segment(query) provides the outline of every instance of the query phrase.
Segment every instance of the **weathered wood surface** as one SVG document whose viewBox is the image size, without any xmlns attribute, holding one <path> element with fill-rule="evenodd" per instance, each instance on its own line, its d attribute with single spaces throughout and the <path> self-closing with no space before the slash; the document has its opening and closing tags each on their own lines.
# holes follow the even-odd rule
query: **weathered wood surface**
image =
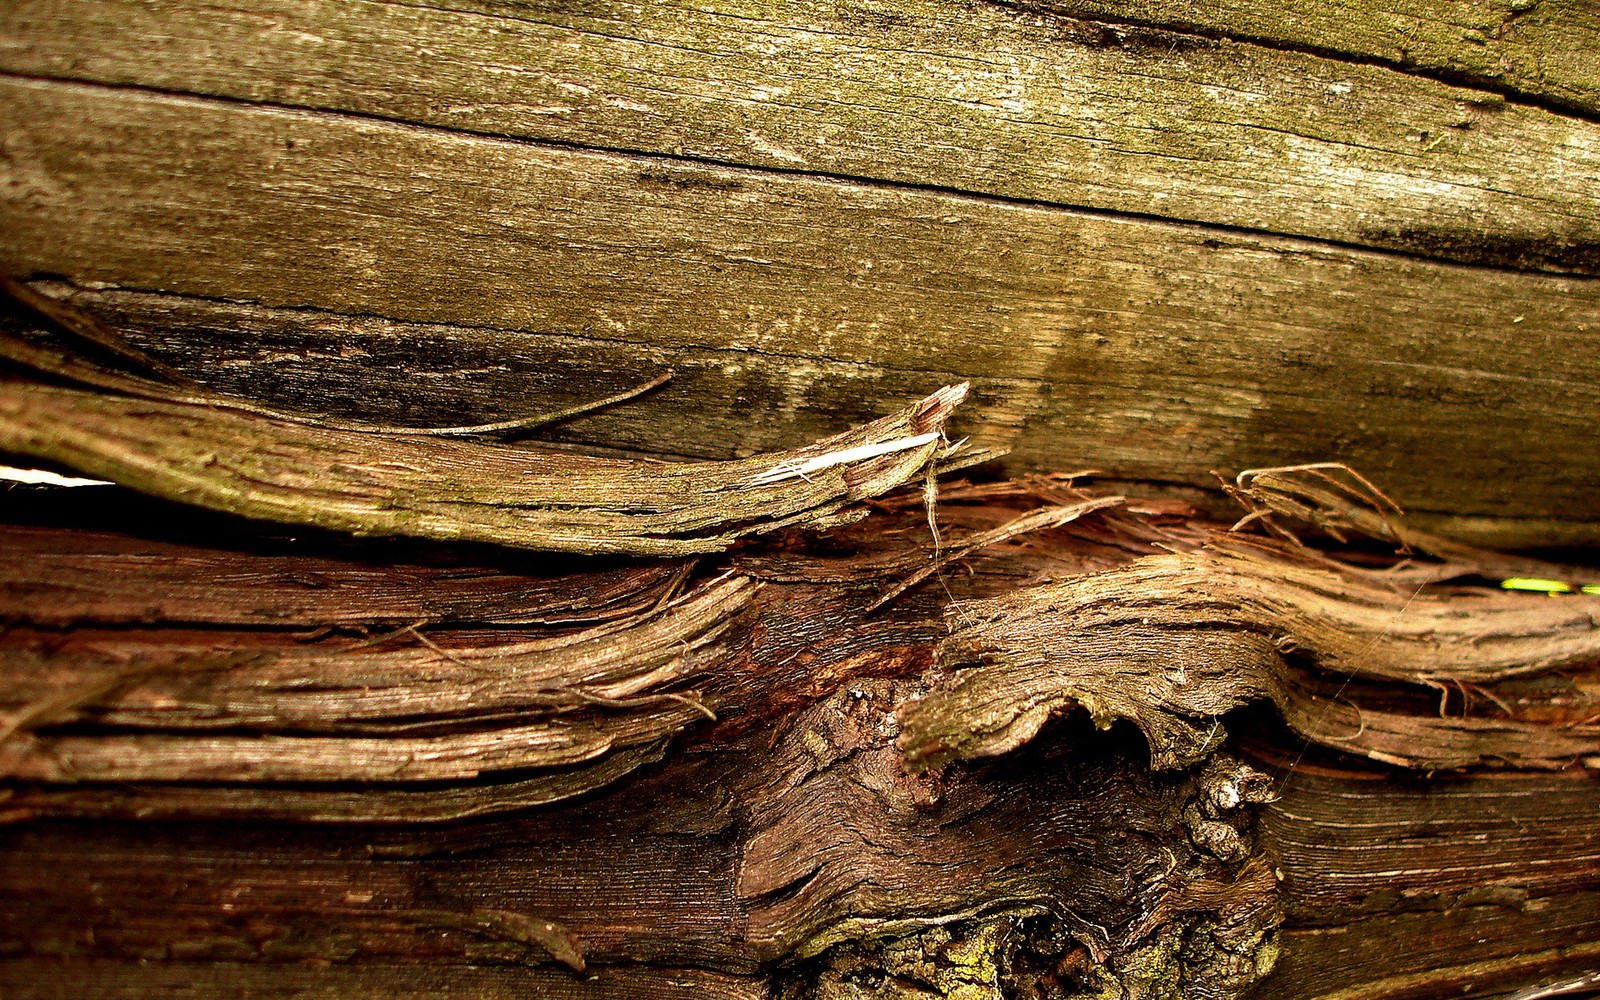
<svg viewBox="0 0 1600 1000">
<path fill-rule="evenodd" d="M 1550 982 L 1600 966 L 1600 835 L 1594 822 L 1597 787 L 1593 774 L 1437 776 L 1422 783 L 1309 755 L 1298 759 L 1258 742 L 1255 766 L 1290 777 L 1276 786 L 1283 797 L 1263 810 L 1262 836 L 1273 845 L 1282 869 L 1286 914 L 1282 961 L 1259 995 L 1266 997 L 1360 1000 L 1413 1000 L 1503 993 L 1515 980 Z M 1552 862 L 1540 871 L 1514 872 L 1507 859 L 1526 849 L 1544 853 Z M 1371 889 L 1374 878 L 1389 883 L 1380 892 Z"/>
<path fill-rule="evenodd" d="M 1400 248 L 1459 258 L 1594 272 L 1597 225 L 1591 177 L 1600 169 L 1599 123 L 1362 62 L 1179 33 L 1108 25 L 978 0 L 910 0 L 880 4 L 549 5 L 520 3 L 327 4 L 274 0 L 232 10 L 192 4 L 50 2 L 12 4 L 1 26 L 0 66 L 15 73 L 97 81 L 366 115 L 462 130 L 905 183 Z M 1554 49 L 1580 48 L 1593 29 L 1579 13 Z"/>
<path fill-rule="evenodd" d="M 0 211 L 0 266 L 13 273 L 60 273 L 87 287 L 78 298 L 190 373 L 234 389 L 322 408 L 475 418 L 524 413 L 529 390 L 560 400 L 609 392 L 669 365 L 681 375 L 654 413 L 614 411 L 569 424 L 565 438 L 648 452 L 716 457 L 793 444 L 823 429 L 818 413 L 855 418 L 954 378 L 977 379 L 973 429 L 1013 450 L 1014 469 L 1098 466 L 1130 480 L 1207 486 L 1210 470 L 1339 457 L 1381 475 L 1407 507 L 1452 517 L 1454 530 L 1507 544 L 1596 539 L 1596 287 L 1592 281 L 1600 127 L 1590 110 L 1592 18 L 1584 6 L 1376 9 L 1312 17 L 1264 4 L 1174 10 L 1087 4 L 1048 11 L 979 3 L 746 10 L 739 7 L 546 9 L 527 4 L 260 3 L 235 7 L 24 2 L 0 10 L 0 114 L 8 120 Z"/>
<path fill-rule="evenodd" d="M 1317 52 L 1336 59 L 1370 63 L 1501 92 L 1513 98 L 1590 117 L 1600 109 L 1600 11 L 1588 3 L 1547 3 L 1536 0 L 1435 0 L 1330 5 L 1307 0 L 1199 0 L 1042 0 L 1023 5 L 1085 18 L 1195 32 L 1204 36 L 1245 40 L 1268 47 Z"/>
</svg>

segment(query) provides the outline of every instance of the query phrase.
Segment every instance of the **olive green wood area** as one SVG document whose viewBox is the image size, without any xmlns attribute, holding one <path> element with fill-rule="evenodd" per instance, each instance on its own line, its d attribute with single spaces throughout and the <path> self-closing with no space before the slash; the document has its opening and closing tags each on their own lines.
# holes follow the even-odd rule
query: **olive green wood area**
<svg viewBox="0 0 1600 1000">
<path fill-rule="evenodd" d="M 0 70 L 346 112 L 483 133 L 962 191 L 1391 248 L 1443 259 L 1600 274 L 1600 216 L 1593 179 L 1600 174 L 1600 122 L 1487 89 L 1404 72 L 1407 32 L 1419 33 L 1417 60 L 1472 80 L 1512 75 L 1582 102 L 1593 86 L 1593 14 L 1533 12 L 1524 20 L 1546 26 L 1524 43 L 1513 18 L 1504 37 L 1477 43 L 1468 35 L 1501 5 L 1448 17 L 1442 0 L 1392 12 L 1370 1 L 1301 19 L 1300 7 L 1253 0 L 1237 16 L 1244 34 L 1335 51 L 1319 54 L 1196 34 L 1236 16 L 1233 10 L 1157 3 L 1144 16 L 1182 31 L 1080 20 L 1049 10 L 977 0 L 846 0 L 833 4 L 724 0 L 693 4 L 454 2 L 433 4 L 252 0 L 248 3 L 16 0 L 0 6 Z M 1130 4 L 1060 4 L 1087 16 L 1128 18 Z"/>
<path fill-rule="evenodd" d="M 1205 36 L 1245 39 L 1267 46 L 1314 51 L 1339 58 L 1386 64 L 1409 71 L 1501 91 L 1514 98 L 1545 103 L 1588 115 L 1600 111 L 1600 6 L 1580 0 L 1369 0 L 1335 3 L 1301 0 L 1031 0 L 1018 6 L 1082 18 L 1200 33 Z"/>
<path fill-rule="evenodd" d="M 1600 514 L 1594 421 L 1600 406 L 1600 284 L 1580 278 L 1460 266 L 1356 249 L 937 192 L 571 150 L 370 120 L 58 82 L 0 81 L 0 118 L 11 122 L 0 167 L 0 269 L 112 287 L 76 298 L 192 374 L 249 392 L 352 413 L 453 412 L 466 419 L 520 415 L 575 396 L 595 399 L 672 367 L 680 376 L 656 396 L 569 424 L 569 438 L 652 452 L 718 457 L 802 442 L 956 380 L 976 380 L 961 430 L 989 446 L 1011 446 L 1013 469 L 1096 467 L 1125 478 L 1196 485 L 1212 483 L 1210 470 L 1326 459 L 1346 459 L 1381 480 L 1412 510 L 1467 516 L 1466 532 L 1499 541 L 1593 539 Z"/>
</svg>

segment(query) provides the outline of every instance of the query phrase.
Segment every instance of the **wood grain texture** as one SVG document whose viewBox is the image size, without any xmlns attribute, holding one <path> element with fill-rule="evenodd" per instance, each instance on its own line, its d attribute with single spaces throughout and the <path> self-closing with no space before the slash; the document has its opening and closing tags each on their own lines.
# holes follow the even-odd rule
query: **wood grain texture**
<svg viewBox="0 0 1600 1000">
<path fill-rule="evenodd" d="M 1499 996 L 1515 982 L 1535 984 L 1594 969 L 1600 950 L 1600 833 L 1593 822 L 1600 786 L 1592 773 L 1439 775 L 1426 782 L 1410 782 L 1313 754 L 1299 758 L 1262 742 L 1246 758 L 1277 777 L 1278 800 L 1265 807 L 1261 823 L 1282 870 L 1288 920 L 1283 961 L 1257 995 L 1264 1000 L 1426 1000 L 1437 996 Z M 1535 854 L 1542 863 L 1524 869 L 1508 859 Z M 1392 946 L 1396 939 L 1415 943 L 1402 950 Z"/>
<path fill-rule="evenodd" d="M 157 996 L 197 1000 L 204 997 L 249 997 L 261 1000 L 387 1000 L 394 998 L 472 997 L 476 1000 L 523 1000 L 529 996 L 552 1000 L 769 1000 L 767 985 L 745 978 L 698 969 L 650 970 L 608 969 L 587 978 L 577 978 L 564 970 L 493 964 L 432 967 L 375 963 L 348 965 L 291 964 L 267 966 L 236 962 L 163 962 L 100 960 L 11 959 L 0 962 L 0 987 L 8 996 L 55 1000 L 144 1000 Z"/>
<path fill-rule="evenodd" d="M 600 366 L 610 392 L 665 363 L 684 366 L 683 382 L 640 407 L 583 418 L 584 439 L 654 452 L 725 455 L 798 440 L 810 413 L 854 414 L 959 377 L 979 378 L 971 430 L 982 444 L 1013 447 L 1016 468 L 1100 467 L 1125 478 L 1206 485 L 1212 470 L 1340 457 L 1379 479 L 1409 508 L 1465 516 L 1461 529 L 1505 541 L 1592 539 L 1600 519 L 1592 422 L 1600 397 L 1593 340 L 1600 327 L 1600 287 L 1586 280 L 1450 266 L 1381 254 L 929 192 L 559 150 L 383 123 L 53 83 L 0 84 L 0 108 L 19 125 L 8 135 L 0 265 L 15 273 L 50 272 L 136 289 L 169 289 L 183 298 L 86 293 L 78 301 L 135 331 L 189 373 L 260 386 L 352 410 L 353 387 L 376 384 L 385 410 L 433 407 L 463 385 L 476 413 L 527 413 L 526 399 L 505 399 L 523 373 L 549 387 L 580 367 Z M 417 366 L 411 387 L 400 386 L 390 365 Z M 477 381 L 469 373 L 500 365 L 511 374 Z M 600 375 L 571 380 L 587 392 Z"/>
<path fill-rule="evenodd" d="M 571 624 L 613 620 L 645 612 L 662 599 L 683 564 L 665 561 L 608 567 L 539 567 L 548 557 L 530 557 L 522 567 L 393 548 L 373 548 L 351 560 L 298 554 L 285 545 L 230 550 L 84 530 L 69 537 L 38 527 L 0 525 L 0 549 L 8 554 L 0 569 L 0 622 L 50 625 L 162 623 L 244 624 L 314 629 L 338 626 L 402 626 L 417 623 Z"/>
<path fill-rule="evenodd" d="M 1385 0 L 1330 5 L 1307 0 L 1202 0 L 1198 3 L 1175 0 L 1025 0 L 1020 7 L 1060 12 L 1069 16 L 1151 26 L 1252 41 L 1274 47 L 1314 50 L 1333 57 L 1386 64 L 1402 70 L 1498 90 L 1516 98 L 1566 107 L 1588 116 L 1600 110 L 1600 11 L 1589 3 L 1530 0 Z"/>
<path fill-rule="evenodd" d="M 1097 23 L 983 0 L 902 0 L 874 3 L 557 4 L 463 0 L 434 4 L 258 0 L 239 6 L 28 0 L 0 13 L 0 70 L 350 112 L 453 129 L 944 188 L 1395 248 L 1446 258 L 1595 273 L 1600 267 L 1600 224 L 1592 179 L 1600 170 L 1600 124 L 1380 66 L 1182 33 Z M 1328 31 L 1331 49 L 1348 33 L 1354 49 L 1377 44 L 1348 31 Z M 1317 38 L 1344 8 L 1299 29 Z M 1364 8 L 1357 16 L 1370 33 L 1384 12 Z M 1582 30 L 1561 36 L 1561 52 L 1582 46 Z"/>
</svg>

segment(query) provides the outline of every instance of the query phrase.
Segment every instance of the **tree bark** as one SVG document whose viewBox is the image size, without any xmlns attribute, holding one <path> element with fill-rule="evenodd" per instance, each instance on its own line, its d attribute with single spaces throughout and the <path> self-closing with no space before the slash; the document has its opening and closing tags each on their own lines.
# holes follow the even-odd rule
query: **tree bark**
<svg viewBox="0 0 1600 1000">
<path fill-rule="evenodd" d="M 0 491 L 0 996 L 535 996 L 583 998 L 1538 998 L 1600 983 L 1600 573 L 1583 565 L 1597 532 L 1600 74 L 1592 9 L 1512 0 L 1388 3 L 903 0 L 636 7 L 622 3 L 17 0 L 0 6 L 0 272 L 16 306 L 0 311 L 0 461 L 117 484 Z"/>
<path fill-rule="evenodd" d="M 0 873 L 5 885 L 6 995 L 122 996 L 179 984 L 192 995 L 383 995 L 424 983 L 481 996 L 522 989 L 552 996 L 1274 996 L 1487 995 L 1591 968 L 1597 896 L 1592 764 L 1597 762 L 1596 598 L 1494 594 L 1453 584 L 1476 567 L 1434 559 L 1382 575 L 1358 549 L 1317 556 L 1259 535 L 1231 535 L 1172 501 L 1088 500 L 1060 479 L 945 489 L 935 553 L 920 490 L 890 497 L 868 519 L 818 535 L 777 533 L 697 564 L 628 563 L 578 578 L 627 602 L 592 619 L 502 621 L 493 591 L 463 607 L 462 578 L 552 597 L 575 584 L 496 550 L 430 550 L 420 571 L 414 542 L 305 545 L 231 521 L 198 524 L 164 504 L 108 519 L 104 500 L 62 505 L 11 494 L 8 531 L 37 561 L 8 560 L 0 583 L 10 732 L 0 750 L 8 791 Z M 364 636 L 350 625 L 400 622 L 386 600 L 403 578 L 426 620 Z M 184 588 L 150 595 L 181 566 Z"/>
</svg>

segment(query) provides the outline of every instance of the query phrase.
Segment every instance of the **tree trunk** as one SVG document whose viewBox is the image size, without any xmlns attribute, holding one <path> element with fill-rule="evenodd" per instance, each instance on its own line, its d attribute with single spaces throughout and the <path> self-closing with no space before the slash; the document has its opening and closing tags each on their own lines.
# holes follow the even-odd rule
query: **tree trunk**
<svg viewBox="0 0 1600 1000">
<path fill-rule="evenodd" d="M 476 0 L 437 4 L 18 0 L 0 7 L 0 264 L 14 301 L 0 324 L 0 451 L 8 463 L 117 485 L 13 487 L 0 507 L 0 995 L 736 997 L 1546 997 L 1600 983 L 1600 573 L 1577 565 L 1596 534 L 1600 204 L 1600 25 L 1586 8 L 1509 2 L 1316 9 L 1308 5 L 916 2 L 634 8 Z"/>
</svg>

